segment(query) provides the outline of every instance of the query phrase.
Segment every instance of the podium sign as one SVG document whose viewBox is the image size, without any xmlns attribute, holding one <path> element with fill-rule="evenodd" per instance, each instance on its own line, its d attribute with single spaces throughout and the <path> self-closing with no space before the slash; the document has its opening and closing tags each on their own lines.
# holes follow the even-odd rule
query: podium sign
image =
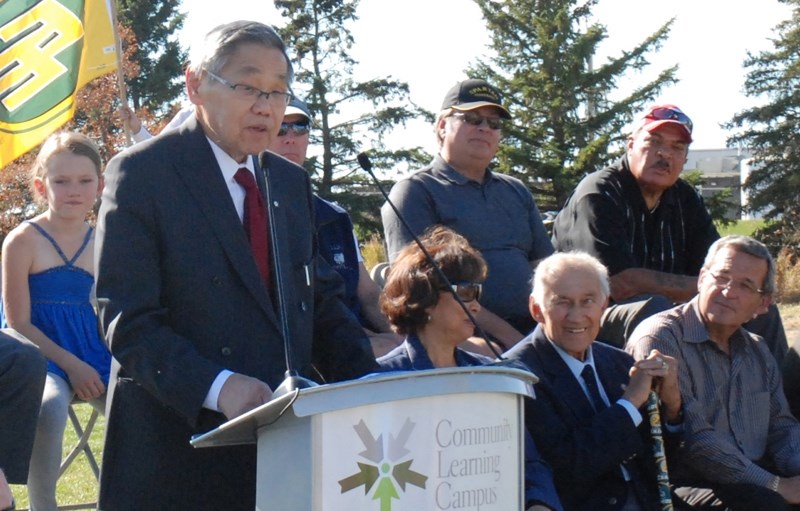
<svg viewBox="0 0 800 511">
<path fill-rule="evenodd" d="M 531 394 L 535 376 L 519 369 L 490 366 L 386 374 L 360 380 L 306 389 L 279 398 L 191 441 L 197 447 L 258 443 L 257 510 L 328 511 L 377 511 L 462 510 L 509 511 L 524 509 L 522 398 Z"/>
<path fill-rule="evenodd" d="M 472 394 L 458 394 L 401 401 L 328 413 L 317 417 L 319 435 L 315 438 L 322 453 L 314 479 L 322 483 L 315 488 L 315 508 L 324 511 L 355 510 L 440 510 L 463 509 L 502 510 L 519 509 L 519 490 L 521 486 L 519 434 L 516 400 L 514 395 Z"/>
</svg>

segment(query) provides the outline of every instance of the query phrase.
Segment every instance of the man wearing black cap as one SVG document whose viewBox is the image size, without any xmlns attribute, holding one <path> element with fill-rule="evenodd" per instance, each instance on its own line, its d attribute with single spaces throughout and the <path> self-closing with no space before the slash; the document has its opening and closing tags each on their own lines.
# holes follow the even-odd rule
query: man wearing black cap
<svg viewBox="0 0 800 511">
<path fill-rule="evenodd" d="M 464 236 L 486 259 L 489 269 L 477 321 L 484 331 L 508 349 L 535 326 L 527 310 L 530 275 L 535 262 L 551 254 L 553 250 L 543 225 L 540 213 L 529 190 L 518 179 L 493 172 L 488 168 L 499 147 L 503 122 L 512 117 L 503 105 L 500 92 L 483 80 L 471 79 L 457 83 L 447 94 L 435 124 L 435 131 L 440 150 L 430 165 L 400 181 L 392 188 L 390 198 L 416 235 L 437 224 L 448 226 Z M 382 218 L 390 261 L 413 238 L 389 205 L 382 206 Z"/>
<path fill-rule="evenodd" d="M 690 184 L 680 178 L 692 139 L 692 120 L 675 105 L 653 105 L 639 119 L 627 141 L 625 155 L 613 165 L 584 177 L 556 218 L 553 228 L 553 243 L 558 251 L 581 250 L 595 256 L 609 268 L 612 303 L 605 312 L 599 339 L 622 348 L 637 324 L 647 317 L 687 301 L 697 293 L 697 278 L 709 247 L 719 236 L 701 197 Z M 769 312 L 747 326 L 764 337 L 779 363 L 787 351 L 786 338 L 777 309 L 773 305 Z"/>
</svg>

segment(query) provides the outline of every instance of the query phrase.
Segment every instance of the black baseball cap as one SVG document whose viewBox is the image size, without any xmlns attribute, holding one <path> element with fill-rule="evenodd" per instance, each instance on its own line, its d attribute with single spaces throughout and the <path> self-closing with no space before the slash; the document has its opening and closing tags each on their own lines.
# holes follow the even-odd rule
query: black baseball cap
<svg viewBox="0 0 800 511">
<path fill-rule="evenodd" d="M 448 91 L 443 102 L 441 110 L 453 109 L 460 111 L 468 111 L 487 106 L 496 107 L 500 112 L 502 118 L 511 119 L 510 113 L 502 104 L 502 95 L 498 89 L 492 86 L 484 80 L 478 79 L 469 79 L 457 83 Z"/>
</svg>

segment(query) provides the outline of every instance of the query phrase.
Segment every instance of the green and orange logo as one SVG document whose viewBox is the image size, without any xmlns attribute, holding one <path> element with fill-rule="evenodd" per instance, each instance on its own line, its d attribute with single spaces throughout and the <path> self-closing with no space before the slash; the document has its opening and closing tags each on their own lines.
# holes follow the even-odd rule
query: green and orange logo
<svg viewBox="0 0 800 511">
<path fill-rule="evenodd" d="M 379 435 L 376 439 L 362 419 L 353 427 L 365 449 L 358 455 L 368 462 L 355 462 L 360 470 L 354 474 L 339 481 L 342 494 L 364 485 L 364 495 L 369 496 L 371 488 L 375 488 L 371 498 L 380 502 L 380 511 L 391 511 L 392 499 L 399 499 L 398 487 L 404 494 L 410 485 L 425 489 L 428 477 L 411 469 L 413 459 L 409 458 L 410 451 L 405 447 L 416 425 L 408 417 L 396 436 L 390 435 L 384 446 L 384 434 Z"/>
</svg>

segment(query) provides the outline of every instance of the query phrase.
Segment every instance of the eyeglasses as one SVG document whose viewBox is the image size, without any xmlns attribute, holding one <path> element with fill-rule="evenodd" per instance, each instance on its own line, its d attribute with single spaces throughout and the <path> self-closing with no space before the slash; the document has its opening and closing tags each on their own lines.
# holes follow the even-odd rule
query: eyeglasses
<svg viewBox="0 0 800 511">
<path fill-rule="evenodd" d="M 462 283 L 451 284 L 450 287 L 455 295 L 463 302 L 470 302 L 474 300 L 479 300 L 482 290 L 482 284 L 471 282 L 460 282 Z"/>
<path fill-rule="evenodd" d="M 480 126 L 485 121 L 490 129 L 494 130 L 498 130 L 502 128 L 504 124 L 504 119 L 497 117 L 486 117 L 471 111 L 465 112 L 456 112 L 451 115 L 461 119 L 468 124 L 476 126 Z"/>
<path fill-rule="evenodd" d="M 662 120 L 670 120 L 675 121 L 685 126 L 691 134 L 693 128 L 693 124 L 690 118 L 680 110 L 664 107 L 659 107 L 652 110 L 645 115 L 645 119 Z"/>
<path fill-rule="evenodd" d="M 722 289 L 734 289 L 745 293 L 754 294 L 763 294 L 764 290 L 755 286 L 754 284 L 743 280 L 735 280 L 729 276 L 725 275 L 718 275 L 709 271 L 708 274 L 714 279 L 716 287 Z"/>
<path fill-rule="evenodd" d="M 306 134 L 309 132 L 309 123 L 305 122 L 297 122 L 293 123 L 281 123 L 280 128 L 278 132 L 278 136 L 281 137 L 286 135 L 291 131 L 293 134 L 298 136 Z"/>
<path fill-rule="evenodd" d="M 252 86 L 240 83 L 234 84 L 210 71 L 206 70 L 207 74 L 222 84 L 233 90 L 236 95 L 244 99 L 255 101 L 262 96 L 273 106 L 287 106 L 293 97 L 292 93 L 279 91 L 272 91 L 266 92 Z"/>
</svg>

